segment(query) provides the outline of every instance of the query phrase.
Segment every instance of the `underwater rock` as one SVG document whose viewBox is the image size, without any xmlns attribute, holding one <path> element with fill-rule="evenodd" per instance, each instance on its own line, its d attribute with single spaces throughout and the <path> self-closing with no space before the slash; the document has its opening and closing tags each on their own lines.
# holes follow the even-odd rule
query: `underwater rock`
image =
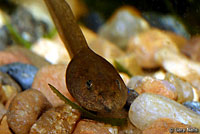
<svg viewBox="0 0 200 134">
<path fill-rule="evenodd" d="M 151 26 L 164 30 L 175 32 L 176 34 L 181 35 L 184 37 L 188 39 L 190 38 L 190 34 L 189 33 L 186 29 L 184 25 L 176 16 L 170 15 L 164 15 L 156 13 L 147 12 L 142 14 L 144 18 L 148 21 Z"/>
<path fill-rule="evenodd" d="M 131 36 L 137 35 L 137 34 L 146 30 L 149 29 L 149 26 L 147 22 L 140 16 L 139 16 L 137 12 L 134 8 L 125 6 L 117 10 L 112 16 L 109 21 L 104 24 L 99 30 L 99 34 L 106 39 L 107 39 L 112 42 L 118 46 L 123 49 L 126 49 L 128 41 Z"/>
<path fill-rule="evenodd" d="M 33 89 L 28 89 L 30 90 L 27 90 L 18 94 L 12 101 L 9 107 L 9 109 L 7 115 L 7 119 L 9 127 L 16 133 L 19 134 L 28 134 L 29 131 L 31 127 L 43 112 L 52 107 L 52 106 L 43 94 L 37 90 Z"/>
<path fill-rule="evenodd" d="M 79 111 L 73 108 L 69 105 L 64 105 L 60 106 L 50 109 L 44 113 L 42 115 L 32 126 L 30 130 L 30 134 L 45 134 L 49 133 L 62 134 L 72 134 L 72 133 L 74 129 L 76 124 L 80 117 L 80 115 Z"/>
<path fill-rule="evenodd" d="M 200 115 L 200 102 L 195 101 L 197 102 L 193 101 L 189 101 L 184 103 L 183 104 L 183 105 L 192 110 L 198 114 Z"/>
<path fill-rule="evenodd" d="M 3 66 L 0 66 L 0 71 L 1 71 L 8 74 L 21 86 L 23 90 L 25 90 L 31 87 L 36 73 L 37 73 L 38 69 L 34 66 L 29 64 L 25 64 L 19 63 L 15 62 L 17 63 L 8 64 Z"/>
<path fill-rule="evenodd" d="M 199 119 L 200 121 L 200 116 L 191 110 L 187 108 L 183 105 L 166 97 L 154 94 L 148 93 L 143 93 L 136 98 L 131 105 L 129 112 L 129 118 L 132 123 L 138 128 L 142 130 L 146 129 L 148 127 L 155 121 L 160 118 L 168 118 L 172 120 L 181 122 L 181 123 L 189 125 L 196 128 L 200 129 L 200 124 Z"/>
</svg>

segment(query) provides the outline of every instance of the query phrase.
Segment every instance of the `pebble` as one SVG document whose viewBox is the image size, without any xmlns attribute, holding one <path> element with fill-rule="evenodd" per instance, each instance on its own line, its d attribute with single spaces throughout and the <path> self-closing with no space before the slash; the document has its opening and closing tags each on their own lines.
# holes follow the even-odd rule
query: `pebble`
<svg viewBox="0 0 200 134">
<path fill-rule="evenodd" d="M 32 1 L 16 0 L 9 0 L 12 2 L 17 5 L 22 6 L 28 10 L 36 20 L 41 20 L 47 23 L 49 27 L 50 26 L 53 27 L 53 22 L 51 16 L 50 16 L 47 8 L 44 2 L 45 1 L 37 0 Z M 71 8 L 74 14 L 75 18 L 77 18 L 77 19 L 84 15 L 87 11 L 87 9 L 84 3 L 82 2 L 84 1 L 78 0 L 67 0 L 67 1 Z"/>
<path fill-rule="evenodd" d="M 5 104 L 9 101 L 10 98 L 12 98 L 12 96 L 16 95 L 18 92 L 16 88 L 12 86 L 8 85 L 3 85 L 1 86 L 0 84 L 0 103 Z"/>
<path fill-rule="evenodd" d="M 155 121 L 160 118 L 168 118 L 172 120 L 178 121 L 184 124 L 186 124 L 196 128 L 200 129 L 200 124 L 199 119 L 200 121 L 200 116 L 194 112 L 187 108 L 181 104 L 166 97 L 154 94 L 148 93 L 143 93 L 136 98 L 131 105 L 129 112 L 129 118 L 131 122 L 132 123 L 138 128 L 142 130 L 146 129 L 147 128 Z"/>
<path fill-rule="evenodd" d="M 22 53 L 16 52 L 12 52 L 0 51 L 0 66 L 13 63 L 16 62 L 20 62 L 26 64 L 30 64 L 31 62 L 27 59 L 29 58 L 25 57 Z"/>
<path fill-rule="evenodd" d="M 44 58 L 49 62 L 53 64 L 66 64 L 70 62 L 70 58 L 68 53 L 67 50 L 64 45 L 60 39 L 60 37 L 58 37 L 58 34 L 54 39 L 48 40 L 50 39 L 44 39 L 46 38 L 41 39 L 34 44 L 32 45 L 31 50 L 32 51 L 37 54 Z"/>
<path fill-rule="evenodd" d="M 188 132 L 187 129 L 187 128 L 191 128 L 191 126 L 183 124 L 183 123 L 167 118 L 161 118 L 157 120 L 152 123 L 149 127 L 144 130 L 142 134 L 149 134 L 150 131 L 151 133 L 152 134 L 170 134 L 174 133 L 176 134 L 180 133 L 189 134 L 192 134 Z"/>
<path fill-rule="evenodd" d="M 117 58 L 121 57 L 125 55 L 124 51 L 123 51 L 114 44 L 104 38 L 100 36 L 99 36 L 87 28 L 82 26 L 81 25 L 81 29 L 86 39 L 86 41 L 87 41 L 90 48 L 99 55 L 103 57 L 107 60 L 112 64 L 113 64 L 113 60 Z"/>
<path fill-rule="evenodd" d="M 164 33 L 168 35 L 168 38 L 169 36 L 171 40 L 176 44 L 180 51 L 188 41 L 186 38 L 173 32 L 167 31 L 163 31 Z"/>
<path fill-rule="evenodd" d="M 0 122 L 2 118 L 6 113 L 8 111 L 6 110 L 4 105 L 1 103 L 0 104 Z M 1 131 L 0 130 L 0 132 L 1 132 Z"/>
<path fill-rule="evenodd" d="M 30 63 L 38 68 L 40 68 L 47 65 L 50 65 L 50 63 L 44 58 L 40 56 L 36 53 L 35 53 L 30 50 L 25 48 L 18 45 L 12 45 L 12 46 L 7 48 L 5 51 L 7 52 L 16 53 L 16 52 L 19 53 L 23 54 L 30 62 Z M 43 45 L 45 46 L 44 43 Z"/>
<path fill-rule="evenodd" d="M 41 39 L 32 46 L 31 49 L 33 52 L 41 56 L 51 63 L 54 64 L 67 64 L 70 62 L 70 58 L 66 48 L 65 47 L 65 46 L 58 35 L 53 39 L 51 40 L 45 39 Z M 106 59 L 110 62 L 113 63 L 113 59 L 115 59 L 125 55 L 123 51 L 118 48 L 117 46 L 112 43 L 108 41 L 103 38 L 99 37 L 97 34 L 85 27 L 81 26 L 81 29 L 87 41 L 90 48 L 95 52 Z"/>
<path fill-rule="evenodd" d="M 158 29 L 152 29 L 145 31 L 130 38 L 127 48 L 127 53 L 134 53 L 137 61 L 140 66 L 146 68 L 154 68 L 159 67 L 159 63 L 155 60 L 155 56 L 156 52 L 160 50 L 161 48 L 166 47 L 170 48 L 171 50 L 178 51 L 177 47 L 175 43 L 169 36 L 162 31 Z"/>
<path fill-rule="evenodd" d="M 0 28 L 0 50 L 4 50 L 6 47 L 10 46 L 13 42 L 10 36 L 7 28 L 5 27 L 7 26 L 3 26 L 1 27 Z"/>
<path fill-rule="evenodd" d="M 53 92 L 48 85 L 49 84 L 53 85 L 55 87 L 66 97 L 72 101 L 74 101 L 74 100 L 70 94 L 66 86 L 66 82 L 65 80 L 66 74 L 65 76 L 66 72 L 67 65 L 61 65 L 63 64 L 58 65 L 52 65 L 46 66 L 42 68 L 38 71 L 36 75 L 33 83 L 32 86 L 33 89 L 36 89 L 42 92 L 46 97 L 49 101 L 54 107 L 57 106 L 64 104 L 64 102 L 59 99 L 56 94 L 53 93 Z"/>
<path fill-rule="evenodd" d="M 4 9 L 3 11 L 1 7 L 0 12 L 0 27 L 2 27 L 3 26 L 5 22 L 4 21 L 5 15 L 7 18 L 7 15 L 4 11 Z"/>
<path fill-rule="evenodd" d="M 169 98 L 173 100 L 177 100 L 178 97 L 175 86 L 171 83 L 165 80 L 158 80 L 152 77 L 148 76 L 147 76 L 143 78 L 142 81 L 138 83 L 136 87 L 134 89 L 140 94 L 145 93 L 149 93 L 158 94 Z"/>
<path fill-rule="evenodd" d="M 192 101 L 194 98 L 194 94 L 192 85 L 186 81 L 185 81 L 174 75 L 170 73 L 166 73 L 165 80 L 169 81 L 171 83 L 175 86 L 177 94 L 178 94 L 178 97 L 177 102 L 182 103 L 188 101 Z"/>
<path fill-rule="evenodd" d="M 14 134 L 10 131 L 7 121 L 7 116 L 6 115 L 4 116 L 3 117 L 0 121 L 0 132 L 3 134 Z"/>
<path fill-rule="evenodd" d="M 6 110 L 8 110 L 10 105 L 12 101 L 15 97 L 17 94 L 14 94 L 11 96 L 10 97 L 7 101 L 5 105 Z"/>
<path fill-rule="evenodd" d="M 47 24 L 45 22 L 35 19 L 31 13 L 28 10 L 21 6 L 18 6 L 15 11 L 11 14 L 11 24 L 18 32 L 23 39 L 31 43 L 35 42 L 36 41 L 40 38 L 46 33 L 49 31 Z"/>
<path fill-rule="evenodd" d="M 200 102 L 194 101 L 190 101 L 183 103 L 183 105 L 192 110 L 198 114 L 200 115 Z"/>
<path fill-rule="evenodd" d="M 120 127 L 119 129 L 119 133 L 117 134 L 142 134 L 142 131 L 134 126 L 130 121 L 129 119 L 127 123 L 127 124 Z"/>
<path fill-rule="evenodd" d="M 102 16 L 97 12 L 91 12 L 86 15 L 81 19 L 84 25 L 90 29 L 95 32 L 98 32 L 99 28 L 104 24 L 104 20 Z"/>
<path fill-rule="evenodd" d="M 8 85 L 17 89 L 18 93 L 19 92 L 22 90 L 18 83 L 14 80 L 13 81 L 13 77 L 12 79 L 7 73 L 4 73 L 0 71 L 0 85 L 4 86 L 2 85 Z"/>
<path fill-rule="evenodd" d="M 7 110 L 7 106 L 6 106 L 8 103 L 13 97 L 14 96 L 19 92 L 22 90 L 20 86 L 8 75 L 5 73 L 0 72 L 0 103 L 4 104 Z"/>
<path fill-rule="evenodd" d="M 104 24 L 100 29 L 99 32 L 100 36 L 101 36 L 116 44 L 116 45 L 122 49 L 126 49 L 128 41 L 131 36 L 137 35 L 137 34 L 146 30 L 149 29 L 149 25 L 148 24 L 142 17 L 138 15 L 138 14 L 135 8 L 125 6 L 120 8 L 116 11 L 115 12 L 109 20 L 109 21 Z"/>
<path fill-rule="evenodd" d="M 80 17 L 85 15 L 88 11 L 88 9 L 84 2 L 85 1 L 79 0 L 67 0 L 67 1 L 69 4 L 73 12 L 73 13 L 77 19 L 80 18 Z"/>
<path fill-rule="evenodd" d="M 191 85 L 198 89 L 199 94 L 200 92 L 200 73 L 199 69 L 200 67 L 200 63 L 195 61 L 191 60 L 183 55 L 183 54 L 178 51 L 173 50 L 168 47 L 163 47 L 165 48 L 162 48 L 158 51 L 155 54 L 155 58 L 158 63 L 167 71 L 179 77 L 184 80 L 185 80 L 190 83 L 191 83 Z"/>
<path fill-rule="evenodd" d="M 73 133 L 74 134 L 112 134 L 109 130 L 110 125 L 108 128 L 104 123 L 100 123 L 92 120 L 82 120 L 80 121 L 79 121 Z"/>
<path fill-rule="evenodd" d="M 127 86 L 128 88 L 133 89 L 136 87 L 137 87 L 138 83 L 140 83 L 145 76 L 137 75 L 132 77 L 131 78 L 128 83 Z"/>
<path fill-rule="evenodd" d="M 187 43 L 186 42 L 183 48 L 181 50 L 182 54 L 183 53 L 190 58 L 195 61 L 196 61 L 200 62 L 200 52 L 199 54 L 200 50 L 200 36 L 196 36 L 192 37 Z"/>
<path fill-rule="evenodd" d="M 137 92 L 133 89 L 128 88 L 128 96 L 125 106 L 126 109 L 129 109 L 131 104 L 132 104 L 132 103 L 136 98 L 137 97 L 139 96 L 138 92 Z"/>
<path fill-rule="evenodd" d="M 29 64 L 15 63 L 11 63 L 13 64 L 8 64 L 0 67 L 0 71 L 1 71 L 10 75 L 22 88 L 22 90 L 25 90 L 30 88 L 33 82 L 34 77 L 38 70 L 35 66 Z"/>
<path fill-rule="evenodd" d="M 174 85 L 166 80 L 160 80 L 150 76 L 135 76 L 133 77 L 132 77 L 127 86 L 133 89 L 140 94 L 145 93 L 152 93 L 161 95 L 169 98 L 173 100 L 177 100 L 178 97 L 176 89 Z"/>
<path fill-rule="evenodd" d="M 130 73 L 128 74 L 132 76 L 138 75 L 142 75 L 143 73 L 143 69 L 142 71 L 141 65 L 140 67 L 137 61 L 136 56 L 134 53 L 130 53 L 132 54 L 127 54 L 118 58 L 117 58 L 114 60 L 118 62 L 118 64 L 119 64 Z M 115 66 L 117 68 L 118 68 L 116 64 Z M 118 70 L 120 71 L 119 68 Z"/>
<path fill-rule="evenodd" d="M 29 131 L 31 127 L 43 112 L 52 107 L 51 105 L 43 94 L 37 90 L 32 89 L 28 89 L 30 90 L 27 90 L 18 94 L 15 97 L 12 101 L 9 107 L 7 115 L 7 119 L 9 127 L 11 128 L 14 133 L 21 134 L 28 134 Z"/>
<path fill-rule="evenodd" d="M 153 27 L 154 27 L 164 30 L 175 32 L 177 34 L 182 36 L 186 38 L 190 38 L 190 35 L 183 23 L 176 17 L 171 15 L 164 15 L 156 13 L 148 12 L 144 13 L 143 12 L 143 16 L 148 22 Z"/>
<path fill-rule="evenodd" d="M 33 125 L 30 130 L 30 133 L 28 134 L 50 134 L 48 133 L 57 134 L 71 134 L 74 129 L 76 124 L 80 117 L 80 114 L 78 110 L 74 109 L 69 105 L 63 105 L 55 108 L 50 109 L 44 113 L 42 115 Z"/>
</svg>

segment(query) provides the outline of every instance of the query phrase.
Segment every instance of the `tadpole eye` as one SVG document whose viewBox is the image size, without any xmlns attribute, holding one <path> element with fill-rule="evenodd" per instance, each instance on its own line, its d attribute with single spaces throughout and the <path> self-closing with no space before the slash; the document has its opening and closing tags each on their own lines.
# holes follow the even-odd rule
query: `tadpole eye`
<svg viewBox="0 0 200 134">
<path fill-rule="evenodd" d="M 87 89 L 90 90 L 91 90 L 93 83 L 92 85 L 92 80 L 88 80 L 86 83 Z"/>
<path fill-rule="evenodd" d="M 120 90 L 121 90 L 121 85 L 118 79 L 117 78 L 116 82 Z"/>
</svg>

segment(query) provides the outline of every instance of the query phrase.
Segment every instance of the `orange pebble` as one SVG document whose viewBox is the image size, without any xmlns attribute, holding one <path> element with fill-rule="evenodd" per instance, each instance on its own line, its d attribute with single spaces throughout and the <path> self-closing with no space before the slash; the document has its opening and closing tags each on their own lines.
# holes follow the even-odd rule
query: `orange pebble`
<svg viewBox="0 0 200 134">
<path fill-rule="evenodd" d="M 73 134 L 111 134 L 108 129 L 108 127 L 107 129 L 103 123 L 99 123 L 91 120 L 81 120 L 77 125 L 77 126 L 74 131 Z"/>
<path fill-rule="evenodd" d="M 59 99 L 56 95 L 50 88 L 48 85 L 49 84 L 53 85 L 56 88 L 65 96 L 72 101 L 74 101 L 73 97 L 70 94 L 66 86 L 66 79 L 65 81 L 66 74 L 65 76 L 66 72 L 67 65 L 63 65 L 62 64 L 58 65 L 49 65 L 41 68 L 37 73 L 35 77 L 34 81 L 32 85 L 32 88 L 36 89 L 42 92 L 46 97 L 49 101 L 54 107 L 57 106 L 64 104 L 64 102 Z"/>
<path fill-rule="evenodd" d="M 32 63 L 28 60 L 29 59 L 22 54 L 17 52 L 7 52 L 1 51 L 0 54 L 0 65 L 11 64 L 9 63 L 19 62 L 27 64 L 31 64 Z"/>
<path fill-rule="evenodd" d="M 148 93 L 152 93 L 161 95 L 169 98 L 173 100 L 177 100 L 178 95 L 177 94 L 175 86 L 169 82 L 165 80 L 159 80 L 149 77 L 145 77 L 138 85 L 135 89 L 139 94 L 147 92 Z"/>
<path fill-rule="evenodd" d="M 161 118 L 157 120 L 153 123 L 153 124 L 144 130 L 143 129 L 143 134 L 169 134 L 174 133 L 172 134 L 177 134 L 177 132 L 187 134 L 193 134 L 191 133 L 189 133 L 187 130 L 187 128 L 192 128 L 191 126 L 187 125 L 184 124 L 177 121 L 172 120 L 167 118 Z M 196 134 L 196 133 L 192 133 L 194 134 Z M 179 132 L 180 130 L 181 132 Z"/>
</svg>

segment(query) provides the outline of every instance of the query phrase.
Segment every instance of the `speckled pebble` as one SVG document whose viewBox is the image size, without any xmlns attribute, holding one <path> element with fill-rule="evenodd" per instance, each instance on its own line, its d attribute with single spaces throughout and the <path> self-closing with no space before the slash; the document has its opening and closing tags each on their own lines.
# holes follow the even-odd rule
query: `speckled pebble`
<svg viewBox="0 0 200 134">
<path fill-rule="evenodd" d="M 31 89 L 30 89 L 16 95 L 14 99 L 12 101 L 9 107 L 7 115 L 7 119 L 9 127 L 11 128 L 14 133 L 19 134 L 28 134 L 29 131 L 31 127 L 43 112 L 52 107 L 51 105 L 43 94 L 37 90 Z"/>
<path fill-rule="evenodd" d="M 77 125 L 76 129 L 74 130 L 73 134 L 112 134 L 109 130 L 108 126 L 107 128 L 106 125 L 104 123 L 100 123 L 92 120 L 81 120 Z"/>
<path fill-rule="evenodd" d="M 77 121 L 79 120 L 80 116 L 80 114 L 78 110 L 74 109 L 69 105 L 64 105 L 53 108 L 47 111 L 37 120 L 35 124 L 31 127 L 30 134 L 51 134 L 71 134 L 74 129 L 75 126 Z"/>
</svg>

